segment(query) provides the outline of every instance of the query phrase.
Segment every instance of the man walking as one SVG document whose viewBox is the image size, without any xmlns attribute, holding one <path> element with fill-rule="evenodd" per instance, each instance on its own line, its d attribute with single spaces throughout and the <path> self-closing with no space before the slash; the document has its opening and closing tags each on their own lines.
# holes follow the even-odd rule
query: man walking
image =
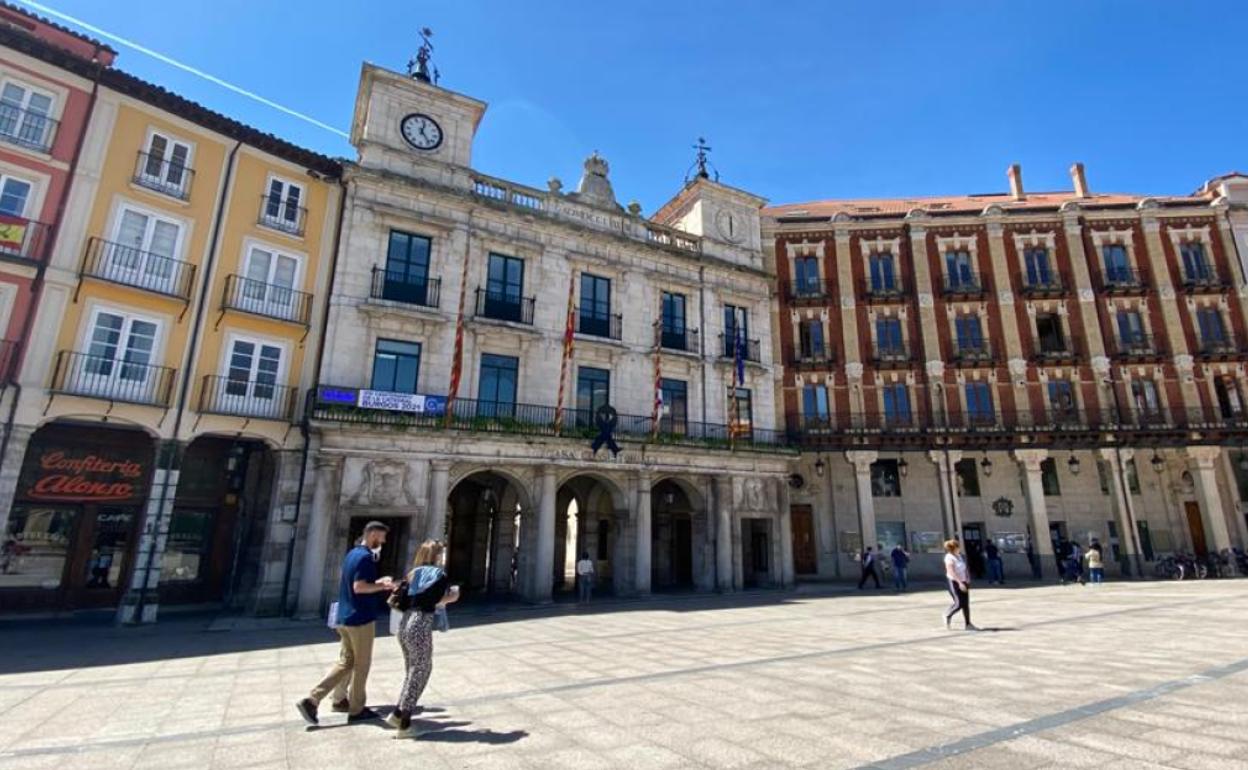
<svg viewBox="0 0 1248 770">
<path fill-rule="evenodd" d="M 907 579 L 907 575 L 908 565 L 910 557 L 899 542 L 892 550 L 890 555 L 893 567 L 893 574 L 895 589 L 900 592 L 904 592 L 908 588 Z"/>
<path fill-rule="evenodd" d="M 582 552 L 581 558 L 576 565 L 576 574 L 578 586 L 578 601 L 583 602 L 589 602 L 592 597 L 592 590 L 595 577 L 595 573 L 594 562 L 588 558 L 588 552 Z"/>
<path fill-rule="evenodd" d="M 878 575 L 875 570 L 876 555 L 873 551 L 872 547 L 868 546 L 862 555 L 861 560 L 861 576 L 857 587 L 860 589 L 864 588 L 867 579 L 871 578 L 874 582 L 877 589 L 881 587 L 880 581 Z"/>
<path fill-rule="evenodd" d="M 999 547 L 990 539 L 985 547 L 989 577 L 989 584 L 1004 584 L 1003 567 L 1003 562 L 1000 555 Z"/>
<path fill-rule="evenodd" d="M 390 576 L 378 578 L 376 565 L 389 528 L 380 522 L 372 521 L 366 524 L 361 542 L 347 553 L 343 564 L 335 622 L 341 645 L 339 660 L 321 682 L 313 688 L 309 696 L 295 704 L 299 714 L 310 724 L 318 724 L 317 712 L 320 701 L 332 691 L 334 695 L 333 711 L 346 711 L 349 723 L 378 718 L 378 714 L 366 707 L 366 682 L 370 667 L 376 619 L 380 611 L 383 595 L 393 590 L 393 582 Z"/>
</svg>

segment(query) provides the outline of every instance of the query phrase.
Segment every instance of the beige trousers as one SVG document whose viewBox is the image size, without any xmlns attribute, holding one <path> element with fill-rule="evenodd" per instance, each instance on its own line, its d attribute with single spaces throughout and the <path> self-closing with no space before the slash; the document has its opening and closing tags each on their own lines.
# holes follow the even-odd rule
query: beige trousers
<svg viewBox="0 0 1248 770">
<path fill-rule="evenodd" d="M 322 699 L 332 691 L 334 703 L 349 698 L 349 715 L 358 714 L 366 705 L 366 682 L 371 664 L 372 649 L 375 636 L 375 623 L 370 622 L 360 626 L 340 626 L 336 629 L 340 636 L 341 643 L 339 660 L 319 684 L 310 693 L 311 699 L 319 704 Z"/>
</svg>

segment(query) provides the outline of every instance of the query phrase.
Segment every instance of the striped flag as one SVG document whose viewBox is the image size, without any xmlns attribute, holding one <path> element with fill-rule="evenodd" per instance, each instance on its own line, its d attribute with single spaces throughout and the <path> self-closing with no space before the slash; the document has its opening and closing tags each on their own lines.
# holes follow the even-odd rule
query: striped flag
<svg viewBox="0 0 1248 770">
<path fill-rule="evenodd" d="M 460 386 L 462 371 L 463 345 L 466 295 L 471 247 L 470 242 L 466 247 L 462 273 L 454 342 L 453 355 L 444 422 L 444 426 L 449 428 L 452 423 L 454 412 L 454 404 Z"/>
<path fill-rule="evenodd" d="M 659 432 L 663 403 L 661 368 L 661 338 L 656 334 L 654 357 L 655 378 L 654 385 L 654 398 L 652 414 L 652 424 L 651 441 L 656 440 Z"/>
<path fill-rule="evenodd" d="M 575 315 L 574 298 L 576 275 L 574 271 L 570 277 L 570 281 L 565 326 L 558 391 L 554 422 L 554 432 L 556 436 L 560 435 L 563 421 L 564 399 L 569 362 L 573 353 L 575 334 Z"/>
</svg>

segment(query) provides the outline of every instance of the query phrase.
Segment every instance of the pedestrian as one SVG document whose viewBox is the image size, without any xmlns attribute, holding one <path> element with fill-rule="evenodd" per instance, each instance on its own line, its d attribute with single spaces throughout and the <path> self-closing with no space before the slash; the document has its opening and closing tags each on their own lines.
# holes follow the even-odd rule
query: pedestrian
<svg viewBox="0 0 1248 770">
<path fill-rule="evenodd" d="M 893 568 L 893 576 L 895 588 L 898 592 L 903 592 L 908 588 L 907 578 L 908 564 L 910 560 L 909 554 L 905 550 L 899 542 L 892 550 L 890 554 Z"/>
<path fill-rule="evenodd" d="M 1072 541 L 1068 561 L 1070 572 L 1069 578 L 1071 582 L 1078 582 L 1081 586 L 1085 585 L 1083 574 L 1083 553 L 1081 548 L 1076 541 Z"/>
<path fill-rule="evenodd" d="M 964 618 L 965 628 L 968 632 L 980 630 L 973 625 L 970 618 L 969 599 L 969 590 L 970 578 L 965 559 L 960 553 L 960 546 L 957 540 L 951 539 L 944 542 L 946 553 L 944 557 L 945 575 L 948 589 L 953 599 L 953 603 L 945 613 L 944 618 L 945 628 L 950 629 L 952 617 L 960 610 Z"/>
<path fill-rule="evenodd" d="M 875 570 L 876 555 L 873 551 L 872 547 L 868 546 L 861 557 L 861 575 L 858 588 L 863 589 L 868 578 L 873 580 L 877 589 L 881 587 L 880 581 L 878 575 Z"/>
<path fill-rule="evenodd" d="M 990 584 L 1004 584 L 1003 563 L 999 548 L 994 541 L 989 540 L 985 547 Z"/>
<path fill-rule="evenodd" d="M 582 552 L 581 558 L 576 565 L 576 572 L 578 588 L 578 600 L 581 602 L 589 602 L 592 597 L 592 591 L 595 579 L 595 568 L 594 563 L 589 557 L 587 552 Z"/>
<path fill-rule="evenodd" d="M 433 647 L 432 635 L 439 613 L 445 613 L 445 606 L 459 599 L 459 588 L 449 584 L 449 578 L 444 569 L 446 546 L 441 541 L 425 540 L 415 554 L 412 570 L 404 577 L 405 588 L 391 599 L 392 608 L 403 612 L 399 627 L 398 639 L 403 656 L 405 674 L 395 709 L 387 718 L 387 723 L 398 729 L 395 738 L 412 737 L 411 719 L 431 675 Z"/>
<path fill-rule="evenodd" d="M 392 577 L 378 577 L 376 565 L 389 528 L 379 521 L 370 521 L 365 526 L 362 540 L 346 554 L 343 564 L 338 597 L 333 617 L 340 640 L 339 659 L 322 681 L 313 688 L 309 696 L 299 701 L 295 707 L 308 724 L 318 724 L 317 712 L 320 701 L 328 694 L 333 693 L 332 707 L 334 711 L 348 713 L 348 723 L 377 718 L 377 714 L 366 707 L 366 682 L 370 669 L 376 619 L 381 609 L 382 595 L 393 590 Z"/>
<path fill-rule="evenodd" d="M 1104 578 L 1103 558 L 1102 547 L 1098 540 L 1094 539 L 1091 543 L 1088 550 L 1085 555 L 1085 559 L 1087 563 L 1090 581 L 1094 585 L 1102 585 Z"/>
</svg>

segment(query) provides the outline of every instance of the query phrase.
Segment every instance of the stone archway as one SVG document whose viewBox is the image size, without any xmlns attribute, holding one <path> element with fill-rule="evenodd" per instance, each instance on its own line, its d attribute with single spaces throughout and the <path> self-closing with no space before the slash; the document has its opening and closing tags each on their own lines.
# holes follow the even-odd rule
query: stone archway
<svg viewBox="0 0 1248 770">
<path fill-rule="evenodd" d="M 556 593 L 572 593 L 576 590 L 575 565 L 584 553 L 595 565 L 595 593 L 623 593 L 627 585 L 628 575 L 625 564 L 627 504 L 623 493 L 612 480 L 597 474 L 578 474 L 564 480 L 559 486 L 556 501 L 553 586 Z"/>
<path fill-rule="evenodd" d="M 527 593 L 522 574 L 527 552 L 531 550 L 523 540 L 530 528 L 521 523 L 531 517 L 533 511 L 526 488 L 518 479 L 500 470 L 472 472 L 459 480 L 449 492 L 446 540 L 448 545 L 447 570 L 452 583 L 459 584 L 465 597 L 520 595 Z"/>
<path fill-rule="evenodd" d="M 706 507 L 703 496 L 691 482 L 674 477 L 657 480 L 651 488 L 651 584 L 653 590 L 712 590 L 714 586 L 713 544 L 710 537 Z"/>
</svg>

